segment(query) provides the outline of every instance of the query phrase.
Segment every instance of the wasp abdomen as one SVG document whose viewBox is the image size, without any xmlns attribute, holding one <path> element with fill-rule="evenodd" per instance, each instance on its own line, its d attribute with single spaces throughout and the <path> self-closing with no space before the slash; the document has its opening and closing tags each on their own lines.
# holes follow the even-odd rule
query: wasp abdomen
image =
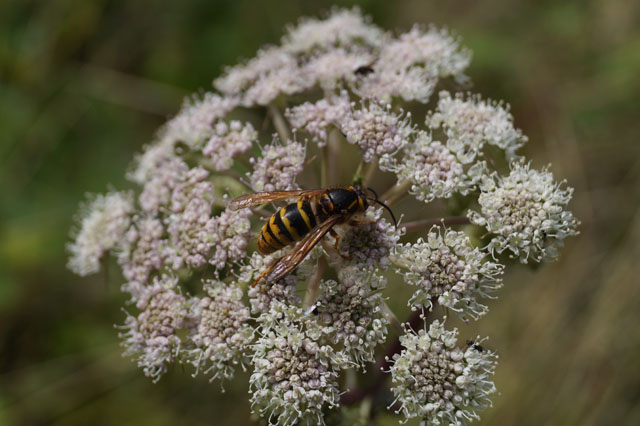
<svg viewBox="0 0 640 426">
<path fill-rule="evenodd" d="M 316 227 L 317 223 L 309 202 L 301 199 L 278 210 L 265 224 L 262 229 L 258 241 L 258 250 L 264 254 L 269 254 L 302 239 L 312 229 Z"/>
</svg>

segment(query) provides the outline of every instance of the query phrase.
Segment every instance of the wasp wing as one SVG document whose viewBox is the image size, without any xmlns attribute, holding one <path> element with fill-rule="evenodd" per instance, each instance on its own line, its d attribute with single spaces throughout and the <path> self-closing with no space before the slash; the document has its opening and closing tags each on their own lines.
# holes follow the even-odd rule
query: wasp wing
<svg viewBox="0 0 640 426">
<path fill-rule="evenodd" d="M 266 276 L 266 282 L 276 281 L 288 274 L 305 258 L 310 251 L 322 238 L 331 228 L 343 219 L 343 215 L 333 215 L 327 219 L 321 224 L 312 230 L 305 238 L 295 245 L 291 251 L 277 261 Z"/>
<path fill-rule="evenodd" d="M 304 196 L 313 196 L 318 195 L 326 191 L 326 189 L 317 189 L 315 190 L 301 190 L 277 191 L 261 192 L 243 195 L 231 201 L 228 207 L 232 210 L 237 210 L 262 204 L 282 200 L 297 198 Z"/>
</svg>

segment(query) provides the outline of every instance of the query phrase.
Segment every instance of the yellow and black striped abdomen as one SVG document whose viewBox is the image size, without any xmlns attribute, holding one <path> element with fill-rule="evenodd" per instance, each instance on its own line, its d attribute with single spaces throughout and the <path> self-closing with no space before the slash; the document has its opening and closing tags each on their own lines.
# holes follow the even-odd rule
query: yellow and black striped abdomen
<svg viewBox="0 0 640 426">
<path fill-rule="evenodd" d="M 269 254 L 302 239 L 307 233 L 317 225 L 317 223 L 309 202 L 301 199 L 294 203 L 290 204 L 278 210 L 265 224 L 262 229 L 258 241 L 258 250 L 264 254 Z"/>
</svg>

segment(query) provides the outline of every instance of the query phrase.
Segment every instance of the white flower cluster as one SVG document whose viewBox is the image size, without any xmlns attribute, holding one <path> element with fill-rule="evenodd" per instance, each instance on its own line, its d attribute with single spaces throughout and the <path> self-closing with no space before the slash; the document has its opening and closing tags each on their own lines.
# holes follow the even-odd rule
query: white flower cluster
<svg viewBox="0 0 640 426">
<path fill-rule="evenodd" d="M 342 92 L 340 96 L 333 97 L 328 99 L 322 99 L 314 103 L 309 102 L 287 109 L 286 114 L 292 127 L 298 129 L 302 129 L 308 134 L 312 136 L 313 141 L 317 143 L 320 148 L 326 145 L 328 137 L 328 131 L 332 125 L 337 127 L 342 121 L 342 119 L 350 114 L 352 106 L 350 101 L 346 92 Z"/>
<path fill-rule="evenodd" d="M 260 281 L 257 285 L 249 287 L 247 291 L 252 314 L 257 315 L 268 314 L 273 306 L 281 304 L 289 306 L 298 306 L 302 300 L 297 287 L 299 283 L 304 282 L 309 278 L 316 266 L 318 251 L 312 250 L 305 260 L 291 273 L 277 281 L 271 282 Z M 264 255 L 254 252 L 249 258 L 247 264 L 241 266 L 237 282 L 247 285 L 251 283 L 281 256 L 284 251 L 279 251 L 269 255 Z"/>
<path fill-rule="evenodd" d="M 227 69 L 225 75 L 215 80 L 214 86 L 227 96 L 240 98 L 243 105 L 248 106 L 253 104 L 266 105 L 274 99 L 281 93 L 291 94 L 305 89 L 308 85 L 303 75 L 297 73 L 297 62 L 294 56 L 277 47 L 269 47 L 260 50 L 255 57 L 246 63 Z"/>
<path fill-rule="evenodd" d="M 124 276 L 129 282 L 127 289 L 136 300 L 139 293 L 138 288 L 147 282 L 152 271 L 161 269 L 168 242 L 167 240 L 162 239 L 165 230 L 160 220 L 147 216 L 142 216 L 135 221 L 127 232 L 124 239 L 122 250 L 118 257 Z"/>
<path fill-rule="evenodd" d="M 216 88 L 228 96 L 239 99 L 244 106 L 269 104 L 282 94 L 289 95 L 305 91 L 317 85 L 326 90 L 338 89 L 342 84 L 347 84 L 363 98 L 373 98 L 383 102 L 389 102 L 397 96 L 407 101 L 415 100 L 427 103 L 439 79 L 452 77 L 458 81 L 465 81 L 464 71 L 470 63 L 471 53 L 459 45 L 457 39 L 444 30 L 431 27 L 427 31 L 417 26 L 410 31 L 395 38 L 367 22 L 357 9 L 336 11 L 326 20 L 306 19 L 301 21 L 298 26 L 289 28 L 280 46 L 273 46 L 260 50 L 254 58 L 243 64 L 226 69 L 226 74 L 215 81 Z"/>
<path fill-rule="evenodd" d="M 447 137 L 447 147 L 456 154 L 459 160 L 466 164 L 472 162 L 478 156 L 485 143 L 496 146 L 505 151 L 510 158 L 516 151 L 527 142 L 527 137 L 523 135 L 521 131 L 513 127 L 513 118 L 509 112 L 509 108 L 501 103 L 481 100 L 479 96 L 473 96 L 465 100 L 461 94 L 457 94 L 454 99 L 447 91 L 442 90 L 436 111 L 427 117 L 427 124 L 432 130 L 442 127 Z"/>
<path fill-rule="evenodd" d="M 281 303 L 290 306 L 297 306 L 301 301 L 297 288 L 298 283 L 308 278 L 305 272 L 301 265 L 295 271 L 279 280 L 268 283 L 262 281 L 255 286 L 248 287 L 247 292 L 252 314 L 257 315 L 268 313 L 274 304 Z M 249 258 L 246 264 L 241 266 L 238 276 L 238 283 L 246 286 L 250 284 L 276 260 L 281 254 L 281 252 L 277 252 L 270 255 L 263 255 L 257 252 L 253 252 Z"/>
<path fill-rule="evenodd" d="M 189 307 L 186 299 L 176 291 L 178 280 L 173 277 L 163 276 L 155 279 L 153 285 L 146 289 L 146 295 L 138 301 L 137 306 L 141 311 L 137 317 L 128 314 L 124 327 L 126 331 L 120 334 L 125 351 L 125 356 L 133 357 L 146 374 L 155 381 L 159 380 L 173 362 L 179 357 L 181 346 L 177 331 L 187 327 L 189 319 Z"/>
<path fill-rule="evenodd" d="M 426 241 L 421 238 L 416 242 L 399 245 L 395 247 L 392 257 L 393 263 L 406 270 L 403 275 L 407 283 L 418 288 L 408 302 L 413 309 L 418 309 L 425 305 L 430 310 L 436 303 L 454 310 L 463 320 L 469 317 L 476 319 L 487 312 L 487 306 L 480 303 L 479 299 L 488 297 L 503 285 L 500 277 L 504 266 L 490 261 L 485 261 L 486 255 L 478 248 L 473 246 L 468 236 L 463 232 L 433 227 L 428 235 Z"/>
<path fill-rule="evenodd" d="M 308 90 L 317 84 L 326 89 L 336 88 L 341 80 L 354 82 L 354 70 L 372 61 L 372 55 L 383 40 L 383 34 L 381 30 L 367 23 L 358 9 L 337 11 L 326 20 L 304 20 L 296 27 L 291 27 L 282 40 L 281 46 L 273 46 L 260 50 L 254 58 L 243 64 L 227 69 L 225 74 L 214 82 L 215 87 L 226 95 L 239 98 L 244 106 L 267 105 L 276 99 L 281 94 L 290 95 Z"/>
<path fill-rule="evenodd" d="M 304 130 L 322 148 L 327 142 L 329 128 L 333 126 L 341 131 L 348 142 L 358 146 L 362 153 L 364 162 L 370 163 L 378 156 L 381 160 L 381 170 L 390 170 L 393 163 L 393 155 L 404 148 L 413 130 L 410 119 L 410 113 L 405 114 L 393 112 L 390 104 L 382 104 L 372 99 L 367 102 L 358 103 L 349 101 L 348 94 L 343 91 L 340 95 L 327 99 L 322 99 L 315 103 L 305 103 L 287 110 L 286 114 L 294 128 Z"/>
<path fill-rule="evenodd" d="M 491 378 L 495 369 L 497 356 L 478 344 L 471 345 L 464 350 L 457 346 L 458 329 L 448 331 L 437 319 L 431 323 L 428 331 L 421 329 L 417 332 L 410 331 L 399 339 L 404 349 L 393 357 L 393 364 L 390 368 L 392 379 L 392 391 L 401 406 L 398 412 L 402 412 L 406 419 L 417 417 L 423 419 L 423 424 L 438 425 L 461 425 L 473 419 L 479 419 L 478 413 L 491 405 L 490 397 L 497 392 Z"/>
<path fill-rule="evenodd" d="M 286 34 L 283 38 L 283 44 L 287 50 L 297 54 L 311 51 L 317 48 L 326 49 L 336 46 L 343 46 L 350 47 L 357 43 L 369 46 L 378 46 L 382 43 L 383 32 L 368 22 L 357 9 L 349 10 L 341 10 L 337 9 L 325 20 L 306 18 L 301 19 L 297 26 L 290 26 Z"/>
<path fill-rule="evenodd" d="M 334 365 L 335 356 L 332 346 L 323 343 L 323 330 L 299 309 L 278 303 L 274 305 L 270 313 L 271 320 L 254 345 L 254 353 L 252 361 L 254 369 L 249 382 L 252 395 L 251 399 L 252 409 L 257 411 L 272 424 L 284 426 L 297 424 L 306 425 L 324 424 L 323 410 L 334 407 L 338 404 L 339 389 L 337 380 L 339 371 Z"/>
<path fill-rule="evenodd" d="M 402 149 L 407 144 L 409 135 L 412 131 L 409 112 L 404 119 L 401 115 L 391 111 L 391 105 L 382 105 L 373 101 L 362 104 L 360 109 L 356 109 L 350 114 L 341 120 L 340 127 L 349 143 L 356 144 L 362 152 L 363 162 L 372 162 L 375 156 L 381 156 L 381 164 L 391 162 L 391 156 Z"/>
<path fill-rule="evenodd" d="M 206 93 L 201 97 L 194 97 L 186 99 L 180 112 L 165 125 L 159 133 L 158 139 L 154 144 L 147 146 L 144 153 L 136 158 L 135 167 L 128 174 L 129 179 L 142 185 L 151 178 L 157 170 L 161 170 L 165 162 L 175 157 L 175 148 L 178 143 L 182 143 L 192 149 L 200 149 L 212 134 L 215 123 L 239 104 L 234 98 L 221 96 L 213 93 Z"/>
<path fill-rule="evenodd" d="M 221 118 L 222 118 L 238 104 L 233 99 L 209 92 L 200 97 L 194 97 L 186 100 L 180 112 L 172 119 L 165 126 L 162 138 L 170 141 L 175 144 L 181 142 L 192 148 L 197 148 L 202 146 L 212 134 L 213 125 Z"/>
<path fill-rule="evenodd" d="M 339 237 L 338 254 L 350 263 L 362 269 L 372 270 L 379 269 L 387 269 L 391 263 L 389 259 L 389 255 L 391 251 L 397 244 L 403 233 L 403 228 L 398 229 L 386 220 L 381 218 L 383 211 L 382 209 L 373 210 L 369 209 L 363 219 L 364 223 L 352 226 L 342 228 L 339 233 Z"/>
<path fill-rule="evenodd" d="M 346 366 L 354 366 L 365 368 L 366 362 L 374 362 L 375 348 L 386 340 L 388 322 L 383 313 L 383 306 L 384 302 L 380 292 L 384 286 L 384 279 L 374 273 L 354 267 L 349 267 L 340 271 L 339 281 L 330 280 L 323 282 L 323 292 L 315 305 L 318 322 L 324 326 L 332 341 L 337 345 L 339 350 L 344 352 L 349 362 Z"/>
<path fill-rule="evenodd" d="M 157 214 L 160 208 L 167 208 L 172 197 L 173 190 L 181 183 L 185 183 L 186 177 L 189 170 L 188 166 L 180 157 L 167 158 L 163 165 L 152 172 L 149 172 L 148 180 L 144 184 L 143 190 L 139 196 L 138 200 L 141 207 L 146 213 Z"/>
<path fill-rule="evenodd" d="M 104 253 L 118 246 L 129 226 L 134 209 L 132 193 L 112 192 L 105 195 L 98 195 L 82 208 L 82 217 L 79 218 L 80 228 L 74 241 L 67 246 L 70 254 L 68 266 L 72 271 L 82 276 L 88 275 L 100 271 L 100 261 Z"/>
<path fill-rule="evenodd" d="M 410 191 L 419 201 L 430 202 L 437 198 L 449 198 L 456 192 L 465 195 L 476 185 L 485 172 L 486 166 L 484 162 L 477 162 L 465 170 L 465 165 L 461 163 L 449 149 L 437 141 L 433 141 L 429 133 L 420 130 L 413 142 L 405 151 L 403 159 L 394 168 L 400 181 L 409 181 L 411 185 Z"/>
<path fill-rule="evenodd" d="M 394 97 L 400 97 L 406 101 L 418 101 L 427 103 L 439 79 L 447 77 L 453 77 L 461 81 L 465 79 L 463 72 L 468 67 L 471 57 L 470 51 L 460 47 L 458 41 L 445 30 L 431 28 L 426 32 L 416 25 L 410 32 L 401 35 L 397 40 L 390 40 L 382 46 L 377 61 L 371 65 L 373 72 L 364 78 L 359 87 L 359 93 L 364 96 L 376 98 L 384 102 L 388 102 Z"/>
<path fill-rule="evenodd" d="M 495 174 L 485 177 L 480 186 L 481 193 L 478 200 L 481 212 L 469 211 L 469 218 L 473 223 L 486 227 L 488 231 L 494 234 L 487 248 L 495 253 L 501 253 L 506 250 L 510 251 L 524 263 L 531 259 L 538 262 L 548 260 L 554 260 L 558 255 L 558 248 L 563 246 L 566 237 L 577 235 L 577 227 L 579 223 L 570 211 L 565 210 L 573 192 L 572 188 L 561 188 L 564 182 L 556 183 L 548 168 L 538 171 L 530 168 L 529 163 L 517 162 L 512 164 L 510 175 L 501 178 Z"/>
<path fill-rule="evenodd" d="M 289 305 L 296 305 L 300 303 L 301 299 L 297 292 L 297 285 L 299 281 L 297 274 L 292 273 L 281 279 L 267 284 L 262 283 L 248 289 L 248 294 L 252 313 L 257 314 L 268 312 L 274 303 L 285 303 Z"/>
<path fill-rule="evenodd" d="M 203 368 L 205 374 L 210 375 L 212 379 L 232 379 L 237 364 L 244 366 L 246 359 L 249 345 L 253 338 L 253 330 L 248 324 L 250 313 L 242 301 L 243 291 L 238 287 L 213 280 L 208 280 L 202 284 L 207 295 L 194 304 L 192 315 L 197 323 L 191 339 L 195 348 L 190 351 L 189 356 L 197 371 Z"/>
<path fill-rule="evenodd" d="M 202 150 L 203 156 L 211 158 L 212 166 L 215 171 L 222 171 L 231 168 L 233 164 L 233 157 L 248 150 L 257 138 L 257 133 L 250 123 L 245 123 L 235 120 L 228 124 L 224 122 L 219 122 L 215 127 L 213 133 Z"/>
<path fill-rule="evenodd" d="M 465 322 L 487 314 L 486 298 L 496 297 L 505 267 L 495 260 L 504 251 L 523 262 L 555 259 L 566 238 L 577 234 L 578 220 L 566 209 L 573 192 L 546 169 L 535 171 L 516 153 L 528 140 L 515 126 L 507 104 L 442 90 L 435 108 L 431 97 L 445 78 L 449 88 L 466 82 L 471 53 L 447 30 L 417 26 L 403 34 L 384 33 L 357 10 L 335 10 L 325 19 L 305 19 L 288 28 L 279 45 L 264 47 L 253 58 L 228 69 L 214 82 L 217 92 L 189 98 L 136 159 L 127 176 L 138 190 L 95 196 L 84 209 L 72 243 L 68 267 L 81 276 L 97 272 L 106 253 L 116 256 L 124 278 L 122 288 L 136 312 L 128 313 L 120 335 L 126 353 L 156 382 L 175 362 L 186 363 L 214 379 L 231 380 L 238 366 L 252 369 L 249 381 L 252 409 L 272 425 L 324 425 L 327 414 L 340 416 L 336 406 L 384 400 L 385 368 L 389 366 L 396 402 L 405 418 L 420 417 L 424 424 L 464 425 L 490 404 L 496 356 L 476 340 L 464 348 L 457 347 L 457 331 L 444 330 L 436 305 L 454 312 Z M 265 230 L 282 249 L 267 255 L 257 252 L 255 241 L 269 215 L 271 222 Z M 248 192 L 276 192 L 270 197 L 260 194 L 246 209 L 230 201 Z M 318 188 L 328 181 L 340 186 L 305 192 L 289 200 L 281 191 Z M 352 374 L 376 363 L 366 387 Z M 294 268 L 290 274 L 270 280 L 276 263 Z M 310 203 L 290 206 L 280 218 L 272 216 L 278 208 L 301 199 Z M 413 295 L 398 302 L 403 284 L 410 284 Z M 409 322 L 402 328 L 401 306 L 411 307 Z M 467 210 L 467 216 L 428 218 L 435 211 L 448 215 Z M 398 338 L 387 330 L 392 325 L 405 332 Z M 395 217 L 411 220 L 396 228 Z M 346 158 L 359 150 L 359 159 Z M 370 207 L 361 212 L 364 199 Z M 345 179 L 352 166 L 353 178 Z"/>
<path fill-rule="evenodd" d="M 211 216 L 213 188 L 212 184 L 206 180 L 210 174 L 202 168 L 195 168 L 187 172 L 185 182 L 177 185 L 174 189 L 171 199 L 171 214 L 166 218 L 167 228 L 170 244 L 167 255 L 168 261 L 174 269 L 178 270 L 186 266 L 194 268 L 202 267 L 207 261 L 206 257 L 214 245 L 214 241 L 211 237 L 214 220 Z"/>
<path fill-rule="evenodd" d="M 212 248 L 210 255 L 209 263 L 220 270 L 227 266 L 233 265 L 245 256 L 250 232 L 250 220 L 249 222 L 250 211 L 247 210 L 240 212 L 233 211 L 226 209 L 212 220 L 209 237 L 212 242 Z"/>
<path fill-rule="evenodd" d="M 357 84 L 357 76 L 353 71 L 365 66 L 374 60 L 374 56 L 368 49 L 360 48 L 349 50 L 340 47 L 324 52 L 312 54 L 310 58 L 305 61 L 304 65 L 300 71 L 306 75 L 310 81 L 315 82 L 324 90 L 333 90 L 342 87 L 342 82 L 352 85 Z"/>
<path fill-rule="evenodd" d="M 266 191 L 299 189 L 295 181 L 298 174 L 302 172 L 305 159 L 305 147 L 299 143 L 294 141 L 287 143 L 281 143 L 277 138 L 273 143 L 262 148 L 262 157 L 258 158 L 251 158 L 251 163 L 253 166 L 253 172 L 249 175 L 251 186 L 256 192 Z"/>
</svg>

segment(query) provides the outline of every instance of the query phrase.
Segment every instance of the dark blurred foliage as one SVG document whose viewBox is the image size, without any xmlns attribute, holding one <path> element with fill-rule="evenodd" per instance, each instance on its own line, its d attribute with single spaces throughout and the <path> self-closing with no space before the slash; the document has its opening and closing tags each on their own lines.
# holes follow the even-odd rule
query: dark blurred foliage
<svg viewBox="0 0 640 426">
<path fill-rule="evenodd" d="M 111 263 L 105 273 L 82 279 L 67 271 L 64 247 L 76 208 L 86 193 L 129 187 L 123 175 L 131 160 L 166 118 L 177 111 L 184 95 L 210 87 L 211 79 L 240 57 L 251 57 L 261 44 L 277 42 L 286 24 L 331 8 L 328 1 L 198 1 L 182 2 L 82 0 L 39 1 L 4 0 L 0 9 L 0 425 L 251 425 L 245 376 L 228 385 L 225 393 L 202 377 L 195 380 L 178 366 L 154 386 L 130 361 L 121 358 L 114 324 L 123 322 L 119 269 Z M 570 241 L 559 262 L 537 268 L 512 267 L 488 316 L 475 324 L 459 325 L 464 335 L 491 335 L 488 345 L 501 355 L 496 381 L 501 394 L 483 416 L 483 425 L 640 425 L 640 243 L 640 3 L 629 0 L 520 1 L 516 0 L 398 1 L 363 0 L 357 3 L 380 27 L 407 29 L 414 23 L 446 25 L 461 35 L 475 55 L 469 71 L 476 92 L 509 102 L 517 123 L 531 139 L 525 150 L 536 168 L 552 162 L 552 171 L 576 188 L 572 209 L 582 221 L 581 236 Z M 396 424 L 392 417 L 383 417 L 383 424 Z"/>
</svg>

